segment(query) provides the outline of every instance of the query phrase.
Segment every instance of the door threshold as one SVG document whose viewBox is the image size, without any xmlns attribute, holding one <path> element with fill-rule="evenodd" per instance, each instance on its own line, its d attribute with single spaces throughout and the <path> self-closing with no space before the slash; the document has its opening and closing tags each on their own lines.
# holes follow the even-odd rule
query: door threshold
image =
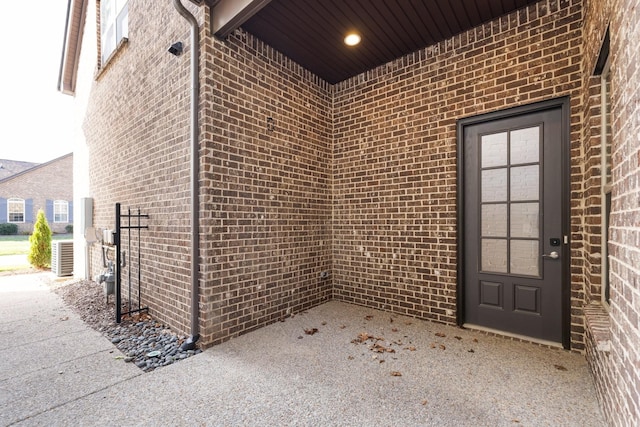
<svg viewBox="0 0 640 427">
<path fill-rule="evenodd" d="M 478 325 L 466 323 L 462 325 L 462 327 L 470 330 L 474 330 L 512 339 L 524 342 L 527 342 L 540 345 L 558 349 L 564 349 L 561 343 L 545 340 L 539 339 L 532 337 L 512 333 L 500 330 L 485 327 Z"/>
</svg>

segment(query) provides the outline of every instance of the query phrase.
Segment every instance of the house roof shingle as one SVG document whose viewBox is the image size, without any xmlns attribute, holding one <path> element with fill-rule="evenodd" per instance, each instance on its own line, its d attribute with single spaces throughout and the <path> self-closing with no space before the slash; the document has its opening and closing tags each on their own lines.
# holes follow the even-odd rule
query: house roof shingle
<svg viewBox="0 0 640 427">
<path fill-rule="evenodd" d="M 17 163 L 25 165 L 30 165 L 29 167 L 25 167 L 22 169 L 7 176 L 0 175 L 0 183 L 13 179 L 17 177 L 48 165 L 52 163 L 73 155 L 73 153 L 69 153 L 44 163 L 39 163 L 19 162 L 8 160 L 0 160 L 0 164 L 5 164 L 2 162 L 13 163 Z M 0 173 L 1 171 L 4 169 L 0 169 Z"/>
<path fill-rule="evenodd" d="M 39 165 L 38 163 L 29 162 L 21 161 L 17 161 L 5 159 L 0 159 L 0 181 L 8 178 L 32 168 Z"/>
</svg>

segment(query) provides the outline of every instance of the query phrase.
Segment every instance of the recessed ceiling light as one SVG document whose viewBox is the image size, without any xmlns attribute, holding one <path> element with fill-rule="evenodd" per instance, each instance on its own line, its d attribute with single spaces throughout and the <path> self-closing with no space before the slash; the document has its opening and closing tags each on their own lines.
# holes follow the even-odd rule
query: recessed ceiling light
<svg viewBox="0 0 640 427">
<path fill-rule="evenodd" d="M 354 32 L 347 34 L 345 38 L 344 39 L 344 43 L 349 46 L 354 46 L 360 43 L 361 39 L 360 35 Z"/>
</svg>

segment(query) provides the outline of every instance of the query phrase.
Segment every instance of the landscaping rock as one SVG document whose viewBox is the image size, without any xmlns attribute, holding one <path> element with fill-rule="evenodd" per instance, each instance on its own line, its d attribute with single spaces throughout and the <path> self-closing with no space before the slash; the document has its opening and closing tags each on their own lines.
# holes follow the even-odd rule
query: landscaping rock
<svg viewBox="0 0 640 427">
<path fill-rule="evenodd" d="M 111 296 L 107 303 L 102 287 L 91 281 L 84 280 L 72 283 L 67 283 L 53 289 L 89 326 L 105 335 L 125 356 L 123 360 L 128 363 L 132 362 L 146 373 L 200 353 L 200 349 L 195 350 L 181 351 L 180 347 L 187 337 L 178 335 L 167 326 L 163 325 L 144 312 L 129 316 L 125 316 L 120 324 L 115 324 L 115 305 Z M 128 310 L 128 302 L 124 301 L 123 306 L 123 311 Z M 150 352 L 160 352 L 150 357 Z"/>
</svg>

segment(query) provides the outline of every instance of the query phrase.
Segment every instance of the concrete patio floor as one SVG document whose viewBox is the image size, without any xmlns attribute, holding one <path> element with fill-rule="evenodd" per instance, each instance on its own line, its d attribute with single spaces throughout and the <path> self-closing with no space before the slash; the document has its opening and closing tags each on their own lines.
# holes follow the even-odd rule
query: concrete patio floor
<svg viewBox="0 0 640 427">
<path fill-rule="evenodd" d="M 148 426 L 287 426 L 604 426 L 584 356 L 565 351 L 556 350 L 337 302 L 328 303 L 209 349 L 203 353 L 147 374 L 117 357 L 122 355 L 107 339 L 85 325 L 43 282 L 52 278 L 44 274 L 0 276 L 0 334 L 3 344 L 0 354 L 0 425 L 39 426 L 143 425 Z"/>
</svg>

